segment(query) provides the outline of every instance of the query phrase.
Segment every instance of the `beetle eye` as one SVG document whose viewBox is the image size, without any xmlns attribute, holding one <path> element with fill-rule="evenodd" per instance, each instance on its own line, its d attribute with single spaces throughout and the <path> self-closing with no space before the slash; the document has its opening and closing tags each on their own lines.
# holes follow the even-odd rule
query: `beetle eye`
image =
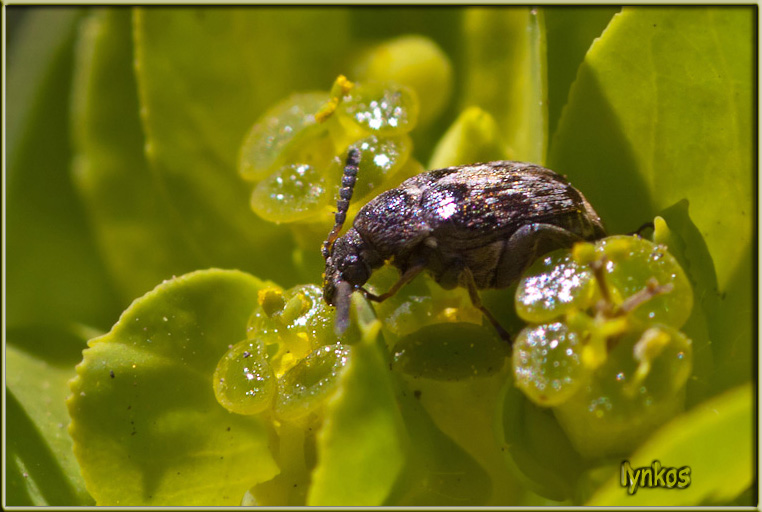
<svg viewBox="0 0 762 512">
<path fill-rule="evenodd" d="M 358 286 L 364 284 L 369 278 L 369 272 L 366 266 L 362 263 L 359 262 L 348 266 L 343 270 L 342 274 L 344 280 L 353 285 Z"/>
</svg>

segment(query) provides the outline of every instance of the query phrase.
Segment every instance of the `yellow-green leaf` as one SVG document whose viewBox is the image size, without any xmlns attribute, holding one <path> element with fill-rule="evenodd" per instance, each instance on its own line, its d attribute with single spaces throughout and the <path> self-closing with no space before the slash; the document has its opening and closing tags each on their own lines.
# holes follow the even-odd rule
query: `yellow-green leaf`
<svg viewBox="0 0 762 512">
<path fill-rule="evenodd" d="M 99 505 L 139 506 L 182 505 L 210 506 L 239 505 L 245 492 L 255 484 L 272 478 L 278 471 L 269 449 L 268 431 L 260 417 L 231 414 L 216 401 L 211 380 L 217 363 L 231 345 L 245 338 L 248 318 L 257 303 L 257 295 L 264 283 L 250 275 L 235 271 L 209 270 L 195 272 L 166 282 L 133 303 L 123 314 L 110 333 L 90 341 L 71 387 L 72 395 L 68 402 L 74 447 L 88 490 Z"/>
<path fill-rule="evenodd" d="M 660 461 L 661 466 L 681 468 L 686 466 L 690 468 L 690 485 L 683 489 L 655 488 L 641 488 L 631 495 L 621 484 L 621 474 L 614 475 L 591 499 L 587 504 L 593 506 L 677 506 L 726 504 L 738 496 L 753 483 L 755 477 L 754 456 L 754 403 L 751 385 L 745 385 L 729 391 L 706 402 L 664 426 L 628 459 L 632 468 L 651 467 L 654 460 Z"/>
<path fill-rule="evenodd" d="M 21 351 L 13 345 L 7 345 L 5 353 L 7 388 L 7 441 L 5 454 L 8 473 L 7 486 L 7 505 L 23 505 L 86 506 L 94 503 L 88 494 L 72 451 L 72 441 L 66 430 L 70 420 L 64 403 L 69 391 L 65 383 L 75 374 L 71 366 L 60 367 Z M 47 334 L 58 334 L 59 342 L 63 336 L 51 329 Z M 13 335 L 14 340 L 18 341 L 19 335 Z M 26 345 L 34 340 L 24 340 Z"/>
<path fill-rule="evenodd" d="M 312 482 L 307 499 L 307 505 L 328 506 L 377 506 L 383 504 L 404 464 L 406 456 L 406 438 L 403 433 L 401 418 L 396 404 L 389 371 L 373 335 L 366 331 L 364 341 L 352 347 L 351 359 L 343 374 L 339 389 L 327 404 L 324 423 L 317 437 L 318 464 L 312 475 Z"/>
<path fill-rule="evenodd" d="M 615 16 L 602 35 L 591 47 L 580 69 L 554 139 L 549 160 L 551 168 L 566 175 L 587 196 L 612 232 L 630 232 L 665 208 L 686 197 L 693 207 L 691 217 L 704 236 L 715 263 L 720 290 L 724 290 L 751 242 L 753 178 L 753 41 L 755 11 L 751 8 L 653 8 L 630 7 Z"/>
<path fill-rule="evenodd" d="M 73 177 L 92 220 L 102 254 L 125 303 L 145 293 L 162 280 L 199 268 L 204 261 L 183 236 L 183 224 L 168 207 L 166 199 L 144 156 L 145 143 L 139 116 L 140 111 L 133 65 L 131 9 L 103 9 L 94 12 L 82 23 L 76 53 L 76 70 L 72 100 L 72 130 L 76 154 L 73 167 Z"/>
</svg>

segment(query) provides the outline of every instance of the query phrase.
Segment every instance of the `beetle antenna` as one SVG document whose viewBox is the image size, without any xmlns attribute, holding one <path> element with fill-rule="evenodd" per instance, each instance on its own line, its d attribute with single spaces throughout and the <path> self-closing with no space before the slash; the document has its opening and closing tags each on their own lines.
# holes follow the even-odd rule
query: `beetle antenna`
<svg viewBox="0 0 762 512">
<path fill-rule="evenodd" d="M 331 255 L 333 245 L 341 230 L 346 219 L 346 215 L 349 208 L 349 203 L 352 197 L 358 171 L 360 158 L 360 151 L 356 148 L 350 148 L 348 153 L 346 162 L 342 177 L 342 186 L 339 190 L 339 198 L 337 201 L 337 210 L 335 213 L 335 225 L 324 242 L 322 248 L 322 253 L 325 260 Z"/>
</svg>

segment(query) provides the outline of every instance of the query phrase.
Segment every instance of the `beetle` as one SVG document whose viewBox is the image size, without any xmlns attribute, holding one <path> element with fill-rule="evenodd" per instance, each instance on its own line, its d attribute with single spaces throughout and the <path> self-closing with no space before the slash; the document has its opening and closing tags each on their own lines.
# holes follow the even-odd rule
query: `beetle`
<svg viewBox="0 0 762 512">
<path fill-rule="evenodd" d="M 600 218 L 586 198 L 563 177 L 550 170 L 534 164 L 510 161 L 498 161 L 446 168 L 422 173 L 405 180 L 399 187 L 383 192 L 360 209 L 346 233 L 340 236 L 358 173 L 360 151 L 352 147 L 348 153 L 335 214 L 335 225 L 322 246 L 325 265 L 323 284 L 323 300 L 337 308 L 336 331 L 341 334 L 349 324 L 349 299 L 352 292 L 359 290 L 371 301 L 382 302 L 423 271 L 427 271 L 444 290 L 460 286 L 467 288 L 471 301 L 494 326 L 500 335 L 510 343 L 510 336 L 480 300 L 478 290 L 508 287 L 539 257 L 557 248 L 569 247 L 579 240 L 596 240 L 607 236 Z M 388 262 L 400 270 L 400 278 L 386 293 L 376 295 L 362 288 L 373 272 Z"/>
</svg>

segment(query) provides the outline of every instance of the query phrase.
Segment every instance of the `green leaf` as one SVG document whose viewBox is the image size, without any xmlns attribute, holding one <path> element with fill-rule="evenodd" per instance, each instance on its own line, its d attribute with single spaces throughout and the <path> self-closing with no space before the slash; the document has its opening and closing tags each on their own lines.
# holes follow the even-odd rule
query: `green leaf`
<svg viewBox="0 0 762 512">
<path fill-rule="evenodd" d="M 717 288 L 716 273 L 706 244 L 700 232 L 690 218 L 688 200 L 683 200 L 659 213 L 666 223 L 666 229 L 659 220 L 655 220 L 656 228 L 654 234 L 654 242 L 666 244 L 670 252 L 677 260 L 690 280 L 694 298 L 692 314 L 681 329 L 692 341 L 693 374 L 688 383 L 687 405 L 690 407 L 707 398 L 711 393 L 720 391 L 716 386 L 715 361 L 726 347 L 726 338 L 722 332 L 715 330 L 710 333 L 710 325 L 715 327 L 717 323 L 713 318 L 718 310 L 720 297 Z"/>
<path fill-rule="evenodd" d="M 493 495 L 493 484 L 484 468 L 451 438 L 444 434 L 437 426 L 420 401 L 422 394 L 421 389 L 414 389 L 417 383 L 397 379 L 397 401 L 404 420 L 406 433 L 408 437 L 406 466 L 396 482 L 395 487 L 385 505 L 390 506 L 477 506 L 486 504 Z M 500 489 L 506 489 L 506 481 L 501 481 Z"/>
<path fill-rule="evenodd" d="M 87 492 L 72 450 L 72 441 L 66 430 L 69 420 L 65 402 L 68 392 L 67 382 L 74 374 L 73 366 L 57 366 L 21 351 L 14 345 L 8 344 L 5 351 L 7 398 L 6 418 L 7 440 L 5 455 L 8 472 L 7 489 L 7 505 L 27 505 L 86 506 L 95 504 Z M 29 340 L 24 340 L 20 345 L 35 344 Z M 18 335 L 13 335 L 11 341 L 18 341 Z"/>
<path fill-rule="evenodd" d="M 753 453 L 754 425 L 754 403 L 751 385 L 746 385 L 727 392 L 701 405 L 664 426 L 628 459 L 632 468 L 650 467 L 654 460 L 659 460 L 662 466 L 680 468 L 686 466 L 690 467 L 691 483 L 686 489 L 641 488 L 631 496 L 621 484 L 619 474 L 614 475 L 592 498 L 587 504 L 593 506 L 689 506 L 728 503 L 753 484 L 755 474 Z"/>
<path fill-rule="evenodd" d="M 406 375 L 404 381 L 408 389 L 412 390 L 429 416 L 439 430 L 453 441 L 474 462 L 463 460 L 462 455 L 457 455 L 468 474 L 462 477 L 465 481 L 462 488 L 454 487 L 452 495 L 445 496 L 442 501 L 467 496 L 477 501 L 460 505 L 482 505 L 495 506 L 516 504 L 520 493 L 517 479 L 511 474 L 504 461 L 503 446 L 496 436 L 495 419 L 501 406 L 500 393 L 511 367 L 503 361 L 494 361 L 501 367 L 499 372 L 448 381 L 444 381 Z"/>
<path fill-rule="evenodd" d="M 10 67 L 8 77 L 8 93 L 15 100 L 8 103 L 6 120 L 8 161 L 13 162 L 29 134 L 31 117 L 43 91 L 50 88 L 48 82 L 53 81 L 62 86 L 68 73 L 61 73 L 59 61 L 68 61 L 76 25 L 83 13 L 82 9 L 70 8 L 68 9 L 39 9 L 27 12 L 15 25 L 15 32 L 9 35 L 11 45 L 9 49 L 7 62 Z M 9 33 L 11 28 L 9 19 Z"/>
<path fill-rule="evenodd" d="M 231 345 L 245 338 L 247 321 L 257 302 L 257 293 L 265 285 L 261 280 L 237 271 L 210 270 L 191 273 L 166 282 L 133 303 L 108 334 L 90 341 L 71 387 L 72 393 L 68 406 L 72 421 L 70 432 L 87 487 L 99 505 L 239 505 L 246 490 L 257 483 L 271 478 L 279 471 L 269 452 L 267 428 L 259 417 L 231 414 L 216 402 L 211 379 L 218 361 Z"/>
<path fill-rule="evenodd" d="M 494 116 L 501 128 L 505 150 L 510 159 L 544 164 L 547 144 L 547 87 L 545 45 L 545 27 L 541 10 L 521 7 L 511 8 L 500 7 L 496 8 L 470 8 L 464 12 L 465 64 L 464 88 L 461 107 L 478 106 Z"/>
<path fill-rule="evenodd" d="M 285 285 L 297 284 L 297 276 L 288 264 L 293 250 L 290 233 L 258 218 L 249 207 L 250 186 L 242 182 L 236 171 L 239 147 L 249 129 L 263 112 L 277 100 L 296 90 L 328 89 L 340 70 L 337 57 L 347 46 L 347 10 L 274 8 L 240 9 L 174 9 L 151 8 L 137 10 L 134 20 L 136 70 L 149 160 L 166 190 L 169 203 L 182 223 L 183 230 L 195 252 L 204 258 L 204 265 L 240 268 L 273 278 Z"/>
<path fill-rule="evenodd" d="M 539 495 L 555 501 L 565 501 L 573 498 L 578 479 L 589 466 L 574 449 L 552 411 L 534 404 L 516 387 L 512 378 L 506 381 L 501 394 L 501 408 L 498 416 L 496 429 L 503 455 L 508 466 L 524 485 Z"/>
<path fill-rule="evenodd" d="M 687 200 L 682 200 L 659 213 L 666 222 L 667 231 L 665 240 L 659 239 L 659 231 L 658 226 L 655 232 L 654 242 L 666 244 L 671 254 L 676 258 L 690 280 L 697 299 L 694 304 L 700 307 L 708 317 L 715 308 L 718 295 L 716 274 L 713 262 L 706 243 L 699 230 L 693 222 L 689 210 L 689 204 Z"/>
<path fill-rule="evenodd" d="M 715 389 L 719 391 L 748 382 L 754 377 L 757 360 L 754 350 L 758 342 L 758 335 L 754 320 L 758 314 L 757 305 L 753 302 L 758 293 L 756 276 L 753 269 L 758 268 L 757 256 L 751 249 L 743 253 L 743 258 L 720 297 L 718 308 L 710 314 L 707 320 L 714 338 L 716 359 L 715 363 L 716 375 Z"/>
<path fill-rule="evenodd" d="M 753 143 L 753 44 L 754 9 L 750 8 L 635 8 L 626 9 L 616 15 L 585 57 L 553 141 L 550 164 L 554 170 L 569 175 L 573 183 L 588 197 L 612 232 L 629 232 L 664 208 L 686 197 L 696 207 L 691 216 L 703 235 L 715 263 L 720 291 L 724 289 L 750 247 L 752 215 Z"/>
<path fill-rule="evenodd" d="M 307 496 L 307 504 L 318 506 L 377 506 L 383 504 L 390 492 L 405 462 L 407 448 L 388 368 L 384 361 L 384 356 L 375 342 L 376 334 L 366 330 L 363 341 L 352 346 L 350 361 L 342 374 L 339 388 L 327 405 L 323 426 L 317 435 L 317 448 L 318 464 L 312 475 L 312 483 Z"/>
<path fill-rule="evenodd" d="M 578 69 L 595 38 L 599 37 L 612 18 L 622 8 L 606 6 L 546 6 L 542 8 L 545 20 L 547 43 L 548 122 L 548 133 L 552 136 L 555 132 L 563 108 L 567 102 L 570 88 L 575 79 Z"/>
<path fill-rule="evenodd" d="M 6 325 L 16 326 L 77 321 L 104 327 L 121 309 L 114 298 L 109 280 L 87 227 L 87 221 L 70 180 L 69 167 L 71 152 L 68 129 L 72 71 L 72 51 L 76 27 L 83 10 L 57 7 L 30 10 L 9 53 L 7 95 L 8 115 L 7 178 L 5 191 L 7 200 L 7 312 Z"/>
<path fill-rule="evenodd" d="M 163 280 L 198 268 L 201 261 L 182 238 L 179 219 L 173 218 L 155 178 L 151 173 L 143 153 L 145 143 L 139 117 L 139 108 L 133 65 L 130 10 L 103 9 L 93 12 L 83 23 L 77 47 L 76 72 L 73 88 L 72 128 L 76 153 L 74 164 L 75 182 L 87 206 L 97 234 L 101 251 L 125 301 L 141 295 Z"/>
</svg>

